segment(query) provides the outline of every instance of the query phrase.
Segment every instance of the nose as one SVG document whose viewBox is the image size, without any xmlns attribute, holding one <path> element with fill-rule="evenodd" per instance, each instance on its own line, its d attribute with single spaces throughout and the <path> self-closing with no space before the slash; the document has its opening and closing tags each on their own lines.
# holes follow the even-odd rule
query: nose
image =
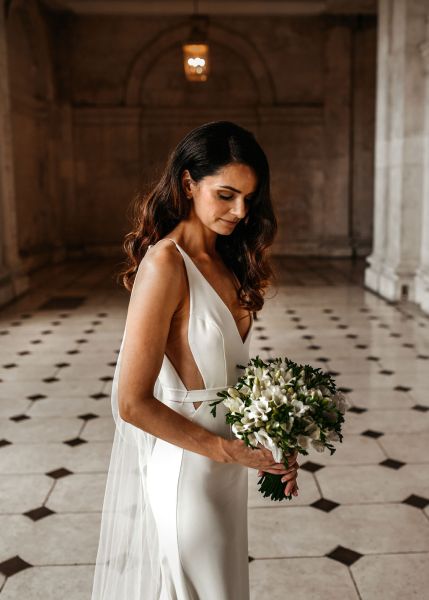
<svg viewBox="0 0 429 600">
<path fill-rule="evenodd" d="M 237 219 L 241 219 L 245 217 L 247 212 L 247 209 L 246 204 L 244 198 L 240 197 L 236 197 L 234 204 L 231 211 L 235 216 Z"/>
</svg>

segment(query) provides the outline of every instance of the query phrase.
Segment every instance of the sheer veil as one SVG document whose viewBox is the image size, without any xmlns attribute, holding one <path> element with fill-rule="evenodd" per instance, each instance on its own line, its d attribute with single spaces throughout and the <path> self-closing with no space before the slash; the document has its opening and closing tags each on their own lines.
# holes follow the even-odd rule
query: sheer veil
<svg viewBox="0 0 429 600">
<path fill-rule="evenodd" d="M 118 407 L 118 382 L 124 341 L 126 333 L 125 328 L 112 383 L 111 401 L 113 417 L 116 425 L 108 472 L 102 513 L 99 543 L 96 561 L 91 600 L 157 600 L 160 594 L 161 578 L 161 569 L 156 525 L 148 500 L 146 475 L 148 459 L 153 448 L 156 438 L 150 434 L 126 422 L 120 417 Z M 158 396 L 158 379 L 154 391 L 154 397 Z"/>
</svg>

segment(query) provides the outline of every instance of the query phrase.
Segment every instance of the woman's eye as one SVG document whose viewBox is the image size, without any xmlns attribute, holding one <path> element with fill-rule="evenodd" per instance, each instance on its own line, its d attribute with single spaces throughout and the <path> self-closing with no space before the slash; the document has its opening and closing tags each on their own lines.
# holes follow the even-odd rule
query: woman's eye
<svg viewBox="0 0 429 600">
<path fill-rule="evenodd" d="M 232 195 L 228 196 L 225 196 L 221 194 L 219 194 L 219 198 L 226 200 L 228 200 L 232 198 L 234 197 Z"/>
</svg>

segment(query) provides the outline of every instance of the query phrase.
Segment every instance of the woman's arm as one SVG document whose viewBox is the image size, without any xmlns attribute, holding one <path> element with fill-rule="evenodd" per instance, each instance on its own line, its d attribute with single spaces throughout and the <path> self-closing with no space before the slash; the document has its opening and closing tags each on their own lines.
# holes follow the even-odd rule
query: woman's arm
<svg viewBox="0 0 429 600">
<path fill-rule="evenodd" d="M 119 411 L 121 418 L 155 436 L 176 445 L 203 455 L 219 462 L 232 462 L 232 458 L 227 450 L 226 439 L 211 432 L 187 419 L 155 398 L 153 392 L 155 382 L 162 365 L 166 344 L 173 315 L 182 299 L 187 286 L 182 257 L 174 245 L 163 245 L 151 248 L 140 263 L 130 298 L 126 322 L 126 335 L 122 351 L 122 356 L 118 387 L 118 397 Z"/>
<path fill-rule="evenodd" d="M 265 448 L 251 449 L 242 440 L 236 439 L 230 440 L 217 435 L 200 426 L 168 407 L 153 396 L 154 385 L 162 365 L 167 340 L 173 315 L 180 303 L 187 286 L 182 257 L 173 245 L 159 245 L 148 252 L 140 263 L 130 298 L 126 322 L 126 334 L 122 352 L 121 366 L 118 385 L 118 395 L 119 413 L 122 419 L 159 438 L 190 451 L 201 454 L 215 461 L 225 463 L 238 463 L 244 466 L 278 474 L 288 473 L 283 464 L 275 462 L 270 451 Z M 289 460 L 290 467 L 296 462 L 296 455 Z"/>
</svg>

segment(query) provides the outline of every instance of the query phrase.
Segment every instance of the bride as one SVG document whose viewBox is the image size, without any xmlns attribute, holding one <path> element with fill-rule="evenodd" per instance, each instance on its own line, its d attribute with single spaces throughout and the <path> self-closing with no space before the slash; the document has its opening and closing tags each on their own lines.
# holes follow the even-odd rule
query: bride
<svg viewBox="0 0 429 600">
<path fill-rule="evenodd" d="M 265 154 L 251 132 L 229 121 L 217 121 L 204 124 L 189 132 L 171 153 L 164 171 L 154 189 L 136 202 L 135 225 L 124 241 L 128 264 L 120 274 L 123 284 L 131 293 L 124 331 L 112 386 L 112 411 L 116 426 L 102 512 L 101 529 L 91 600 L 249 600 L 247 516 L 248 468 L 284 475 L 285 495 L 297 493 L 297 454 L 289 457 L 289 469 L 274 461 L 271 452 L 261 446 L 252 449 L 235 437 L 225 420 L 226 408 L 218 403 L 215 418 L 209 404 L 218 399 L 217 392 L 235 384 L 249 358 L 249 346 L 254 314 L 262 308 L 264 292 L 273 276 L 265 254 L 277 230 L 270 197 L 269 168 Z"/>
</svg>

